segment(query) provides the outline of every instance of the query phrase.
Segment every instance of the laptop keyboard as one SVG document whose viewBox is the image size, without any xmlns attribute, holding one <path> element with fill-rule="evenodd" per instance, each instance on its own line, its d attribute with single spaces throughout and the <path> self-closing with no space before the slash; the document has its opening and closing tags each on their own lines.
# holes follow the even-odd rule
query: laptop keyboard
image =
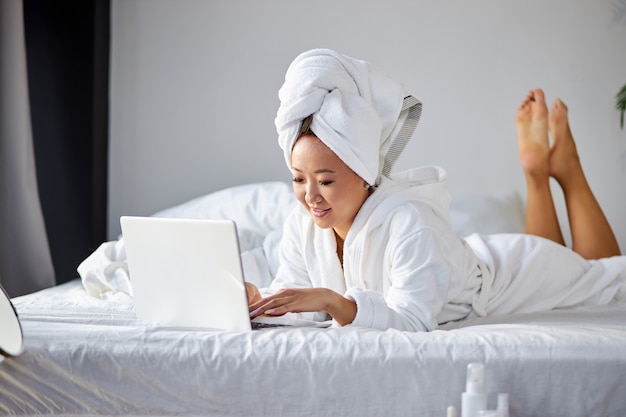
<svg viewBox="0 0 626 417">
<path fill-rule="evenodd" d="M 288 326 L 287 324 L 271 323 L 255 322 L 251 322 L 252 329 L 264 329 L 269 328 L 284 327 Z"/>
</svg>

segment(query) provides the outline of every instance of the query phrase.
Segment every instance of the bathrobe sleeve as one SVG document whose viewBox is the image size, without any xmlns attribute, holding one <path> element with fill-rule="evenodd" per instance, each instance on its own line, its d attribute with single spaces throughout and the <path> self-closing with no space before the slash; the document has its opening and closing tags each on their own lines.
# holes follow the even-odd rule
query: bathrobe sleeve
<svg viewBox="0 0 626 417">
<path fill-rule="evenodd" d="M 306 253 L 314 246 L 310 236 L 310 229 L 313 227 L 308 215 L 297 208 L 288 216 L 284 224 L 283 233 L 279 246 L 279 264 L 276 275 L 269 288 L 260 289 L 261 295 L 266 297 L 286 288 L 302 288 L 323 287 L 325 283 L 315 279 L 316 274 L 309 270 L 311 262 L 311 254 Z M 328 319 L 327 312 L 310 312 L 308 313 L 290 313 L 291 316 L 307 320 L 324 321 Z"/>
<path fill-rule="evenodd" d="M 296 215 L 290 215 L 285 224 L 282 237 L 279 246 L 279 264 L 276 276 L 269 288 L 269 293 L 273 293 L 284 288 L 312 288 L 313 284 L 307 271 L 305 259 L 303 251 L 302 239 L 299 232 L 299 223 Z"/>
<path fill-rule="evenodd" d="M 420 216 L 415 216 L 412 210 L 400 210 L 393 215 L 387 228 L 368 232 L 370 243 L 362 246 L 362 253 L 353 254 L 356 260 L 354 273 L 363 278 L 362 284 L 350 286 L 345 295 L 357 302 L 357 314 L 352 325 L 384 330 L 390 328 L 411 331 L 433 331 L 438 326 L 437 317 L 446 302 L 451 281 L 461 279 L 462 269 L 455 262 L 455 238 L 447 236 L 444 226 L 441 231 L 436 228 L 437 220 L 433 220 L 434 227 L 415 227 L 425 220 Z M 382 288 L 376 283 L 382 283 Z"/>
</svg>

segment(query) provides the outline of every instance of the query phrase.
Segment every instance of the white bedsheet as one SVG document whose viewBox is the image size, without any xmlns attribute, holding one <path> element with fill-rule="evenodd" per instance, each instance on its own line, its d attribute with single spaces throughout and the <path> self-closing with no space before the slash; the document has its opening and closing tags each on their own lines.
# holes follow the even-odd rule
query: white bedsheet
<svg viewBox="0 0 626 417">
<path fill-rule="evenodd" d="M 486 386 L 491 408 L 495 408 L 496 393 L 507 392 L 510 396 L 511 416 L 626 416 L 626 305 L 618 304 L 583 312 L 564 311 L 477 320 L 453 324 L 430 333 L 384 332 L 354 327 L 327 329 L 281 329 L 243 333 L 171 328 L 136 321 L 130 298 L 119 292 L 106 302 L 87 295 L 79 279 L 66 284 L 14 299 L 24 332 L 25 352 L 0 364 L 0 414 L 147 415 L 278 416 L 444 416 L 448 405 L 459 407 L 467 363 L 477 361 L 485 363 Z"/>
</svg>

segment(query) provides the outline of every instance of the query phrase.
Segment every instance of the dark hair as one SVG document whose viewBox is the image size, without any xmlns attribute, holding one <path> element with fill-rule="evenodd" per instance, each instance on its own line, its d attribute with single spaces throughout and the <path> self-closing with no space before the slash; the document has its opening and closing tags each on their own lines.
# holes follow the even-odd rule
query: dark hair
<svg viewBox="0 0 626 417">
<path fill-rule="evenodd" d="M 306 135 L 312 135 L 317 137 L 310 127 L 313 120 L 313 113 L 302 120 L 301 126 L 298 134 L 297 138 L 299 138 Z"/>
</svg>

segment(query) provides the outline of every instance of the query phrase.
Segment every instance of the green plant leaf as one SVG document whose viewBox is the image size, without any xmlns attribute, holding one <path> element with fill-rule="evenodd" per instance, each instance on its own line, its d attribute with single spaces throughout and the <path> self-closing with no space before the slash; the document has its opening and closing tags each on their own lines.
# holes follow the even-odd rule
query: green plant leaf
<svg viewBox="0 0 626 417">
<path fill-rule="evenodd" d="M 616 109 L 620 111 L 620 126 L 622 130 L 624 127 L 624 115 L 626 111 L 626 83 L 621 89 L 616 96 Z"/>
</svg>

